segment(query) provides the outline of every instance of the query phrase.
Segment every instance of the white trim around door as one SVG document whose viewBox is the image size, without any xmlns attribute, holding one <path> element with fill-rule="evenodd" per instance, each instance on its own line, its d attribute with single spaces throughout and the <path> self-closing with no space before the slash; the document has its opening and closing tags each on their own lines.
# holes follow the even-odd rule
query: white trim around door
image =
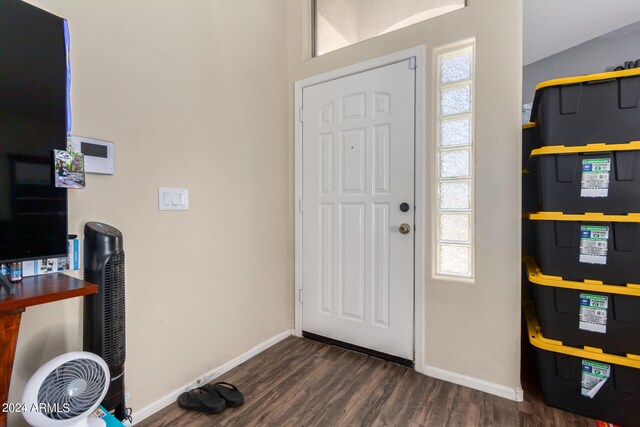
<svg viewBox="0 0 640 427">
<path fill-rule="evenodd" d="M 295 82 L 295 106 L 294 110 L 295 122 L 295 267 L 295 336 L 302 336 L 302 306 L 300 298 L 302 287 L 302 214 L 300 210 L 300 201 L 302 197 L 302 124 L 298 117 L 302 104 L 303 88 L 414 58 L 416 59 L 415 88 L 416 93 L 415 106 L 415 224 L 414 279 L 414 356 L 415 370 L 424 374 L 425 364 L 424 356 L 425 338 L 424 312 L 425 306 L 425 245 L 427 221 L 427 208 L 425 198 L 425 156 L 427 152 L 425 130 L 425 87 L 426 79 L 425 46 L 419 46 L 388 55 L 328 72 Z"/>
</svg>

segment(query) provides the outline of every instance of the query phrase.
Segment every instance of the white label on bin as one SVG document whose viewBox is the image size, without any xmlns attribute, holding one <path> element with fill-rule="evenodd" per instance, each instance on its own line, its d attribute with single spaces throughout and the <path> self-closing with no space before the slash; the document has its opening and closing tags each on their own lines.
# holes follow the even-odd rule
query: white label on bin
<svg viewBox="0 0 640 427">
<path fill-rule="evenodd" d="M 610 376 L 610 365 L 582 359 L 582 366 L 581 391 L 582 396 L 593 398 L 598 392 Z"/>
<path fill-rule="evenodd" d="M 608 191 L 610 179 L 611 158 L 602 158 L 600 159 L 586 159 L 582 160 L 581 197 L 596 197 L 603 198 L 608 196 Z"/>
<path fill-rule="evenodd" d="M 580 293 L 579 329 L 599 333 L 606 333 L 608 304 L 608 297 L 599 295 Z"/>
<path fill-rule="evenodd" d="M 606 264 L 607 260 L 607 255 L 609 231 L 609 226 L 581 226 L 580 231 L 580 249 L 579 262 L 593 264 Z"/>
</svg>

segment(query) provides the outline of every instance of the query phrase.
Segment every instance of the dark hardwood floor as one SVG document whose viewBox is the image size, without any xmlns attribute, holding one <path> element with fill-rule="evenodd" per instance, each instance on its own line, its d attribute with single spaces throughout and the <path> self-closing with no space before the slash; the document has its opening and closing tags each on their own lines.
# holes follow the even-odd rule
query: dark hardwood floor
<svg viewBox="0 0 640 427">
<path fill-rule="evenodd" d="M 551 427 L 572 426 L 596 427 L 596 421 L 545 406 L 535 385 L 529 386 L 525 380 L 525 401 L 519 403 L 421 375 L 411 369 L 347 350 L 306 339 L 290 337 L 232 370 L 216 380 L 234 383 L 245 393 L 245 404 L 237 408 L 228 408 L 220 414 L 208 414 L 184 411 L 175 403 L 137 424 L 136 426 L 341 426 L 483 426 L 547 426 Z"/>
</svg>

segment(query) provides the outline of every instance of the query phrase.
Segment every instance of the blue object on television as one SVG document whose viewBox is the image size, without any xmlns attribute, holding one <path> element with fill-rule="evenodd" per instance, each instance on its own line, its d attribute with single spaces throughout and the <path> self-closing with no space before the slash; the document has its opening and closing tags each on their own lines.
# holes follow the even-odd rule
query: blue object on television
<svg viewBox="0 0 640 427">
<path fill-rule="evenodd" d="M 64 27 L 65 48 L 66 64 L 67 69 L 66 72 L 66 116 L 67 120 L 66 127 L 67 137 L 69 137 L 71 133 L 72 127 L 72 122 L 71 99 L 70 95 L 71 85 L 71 74 L 70 51 L 70 36 L 68 22 L 65 18 L 63 21 Z"/>
</svg>

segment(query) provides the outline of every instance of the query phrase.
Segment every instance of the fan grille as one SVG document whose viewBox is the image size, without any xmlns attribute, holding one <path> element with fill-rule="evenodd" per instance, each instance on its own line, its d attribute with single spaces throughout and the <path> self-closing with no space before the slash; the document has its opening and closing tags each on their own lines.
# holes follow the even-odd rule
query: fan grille
<svg viewBox="0 0 640 427">
<path fill-rule="evenodd" d="M 124 365 L 125 360 L 126 348 L 125 305 L 125 291 L 124 286 L 125 270 L 125 257 L 124 252 L 118 251 L 112 255 L 106 263 L 104 272 L 105 306 L 104 320 L 105 318 L 103 357 L 109 367 Z"/>
<path fill-rule="evenodd" d="M 107 378 L 102 366 L 96 361 L 84 358 L 80 358 L 66 362 L 54 369 L 44 380 L 38 391 L 38 402 L 41 406 L 38 410 L 46 417 L 55 420 L 68 420 L 82 415 L 96 404 L 105 388 Z"/>
</svg>

